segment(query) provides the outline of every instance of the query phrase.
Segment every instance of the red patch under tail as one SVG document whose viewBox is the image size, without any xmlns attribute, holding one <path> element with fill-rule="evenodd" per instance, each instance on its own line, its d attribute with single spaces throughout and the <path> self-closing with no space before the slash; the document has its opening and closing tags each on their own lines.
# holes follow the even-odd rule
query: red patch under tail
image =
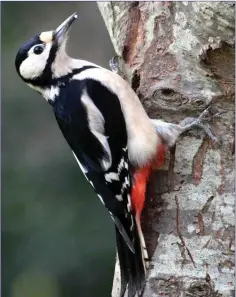
<svg viewBox="0 0 236 297">
<path fill-rule="evenodd" d="M 132 208 L 135 209 L 135 218 L 139 236 L 141 247 L 143 263 L 145 268 L 148 269 L 150 264 L 146 246 L 145 241 L 142 230 L 140 220 L 142 211 L 144 207 L 145 200 L 146 194 L 146 187 L 151 171 L 154 169 L 160 168 L 164 163 L 166 148 L 164 145 L 159 145 L 157 150 L 156 157 L 150 164 L 142 168 L 136 170 L 133 175 L 133 185 L 131 194 Z"/>
<path fill-rule="evenodd" d="M 143 168 L 137 169 L 134 174 L 133 179 L 134 186 L 133 186 L 131 195 L 132 205 L 135 210 L 137 216 L 138 215 L 140 219 L 140 217 L 144 206 L 146 190 L 146 185 L 152 169 L 152 167 L 151 165 Z"/>
<path fill-rule="evenodd" d="M 146 166 L 142 168 L 137 169 L 134 173 L 133 178 L 133 186 L 131 195 L 132 205 L 135 210 L 137 216 L 140 218 L 144 205 L 146 192 L 146 188 L 147 182 L 151 172 L 154 168 L 156 169 L 161 167 L 164 163 L 165 155 L 167 149 L 165 145 L 159 145 L 157 151 L 156 157 L 153 162 Z"/>
</svg>

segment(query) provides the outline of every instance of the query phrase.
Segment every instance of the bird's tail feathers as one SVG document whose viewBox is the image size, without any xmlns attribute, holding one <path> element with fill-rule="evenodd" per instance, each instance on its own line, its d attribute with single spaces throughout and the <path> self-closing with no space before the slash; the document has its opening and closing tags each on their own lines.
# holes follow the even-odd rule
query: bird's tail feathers
<svg viewBox="0 0 236 297">
<path fill-rule="evenodd" d="M 133 244 L 135 253 L 132 252 L 125 241 L 118 229 L 116 227 L 116 232 L 117 250 L 120 268 L 120 279 L 121 283 L 120 290 L 120 297 L 123 297 L 128 290 L 128 297 L 132 297 L 141 296 L 144 288 L 146 275 L 146 266 L 145 262 L 147 259 L 147 253 L 145 244 L 141 229 L 139 231 L 139 222 L 137 223 L 135 219 L 132 233 L 133 237 Z"/>
</svg>

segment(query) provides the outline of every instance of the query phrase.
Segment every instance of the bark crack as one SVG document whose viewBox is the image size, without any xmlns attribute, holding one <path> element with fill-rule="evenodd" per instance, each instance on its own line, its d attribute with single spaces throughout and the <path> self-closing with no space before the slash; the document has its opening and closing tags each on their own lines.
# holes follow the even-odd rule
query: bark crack
<svg viewBox="0 0 236 297">
<path fill-rule="evenodd" d="M 206 154 L 209 147 L 209 141 L 206 136 L 198 150 L 193 159 L 192 172 L 193 181 L 194 185 L 199 185 L 200 182 L 202 177 L 203 171 L 203 167 Z"/>
<path fill-rule="evenodd" d="M 196 268 L 195 262 L 190 251 L 186 245 L 185 241 L 180 230 L 180 226 L 179 209 L 179 203 L 177 195 L 175 195 L 176 209 L 176 225 L 177 233 L 182 244 L 185 248 L 188 255 L 190 259 L 193 264 L 194 267 Z"/>
<path fill-rule="evenodd" d="M 137 52 L 137 44 L 140 38 L 139 29 L 141 14 L 139 8 L 139 2 L 133 2 L 129 10 L 129 28 L 127 31 L 127 35 L 124 44 L 122 55 L 123 58 L 126 63 L 131 66 L 133 63 L 133 61 Z"/>
</svg>

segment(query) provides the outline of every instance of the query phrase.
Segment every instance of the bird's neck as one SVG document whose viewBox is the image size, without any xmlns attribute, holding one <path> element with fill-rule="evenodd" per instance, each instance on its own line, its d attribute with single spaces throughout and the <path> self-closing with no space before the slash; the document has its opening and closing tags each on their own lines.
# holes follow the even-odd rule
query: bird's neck
<svg viewBox="0 0 236 297">
<path fill-rule="evenodd" d="M 85 60 L 74 59 L 67 56 L 55 61 L 55 64 L 52 65 L 52 75 L 50 79 L 44 85 L 28 83 L 29 86 L 34 89 L 38 92 L 49 102 L 54 102 L 59 96 L 61 88 L 65 87 L 73 77 L 75 75 L 81 72 L 89 67 L 101 67 Z"/>
</svg>

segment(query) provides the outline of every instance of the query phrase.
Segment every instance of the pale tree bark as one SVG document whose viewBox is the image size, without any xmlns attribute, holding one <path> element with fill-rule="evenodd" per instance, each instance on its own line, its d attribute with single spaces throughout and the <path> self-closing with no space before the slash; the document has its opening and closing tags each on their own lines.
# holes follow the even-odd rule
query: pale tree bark
<svg viewBox="0 0 236 297">
<path fill-rule="evenodd" d="M 208 297 L 219 296 L 229 297 L 234 295 L 234 132 L 234 27 L 235 4 L 231 2 L 98 2 L 98 6 L 103 17 L 116 52 L 122 59 L 121 67 L 124 75 L 138 95 L 150 117 L 176 123 L 188 116 L 197 117 L 210 103 L 216 112 L 226 111 L 220 117 L 213 120 L 211 124 L 212 130 L 219 140 L 217 144 L 207 138 L 202 131 L 192 131 L 180 138 L 163 168 L 155 173 L 149 186 L 143 218 L 143 227 L 149 253 L 152 258 L 152 266 L 149 272 L 144 297 L 165 296 L 204 296 Z M 117 271 L 114 281 L 113 297 L 118 297 L 119 275 Z"/>
</svg>

